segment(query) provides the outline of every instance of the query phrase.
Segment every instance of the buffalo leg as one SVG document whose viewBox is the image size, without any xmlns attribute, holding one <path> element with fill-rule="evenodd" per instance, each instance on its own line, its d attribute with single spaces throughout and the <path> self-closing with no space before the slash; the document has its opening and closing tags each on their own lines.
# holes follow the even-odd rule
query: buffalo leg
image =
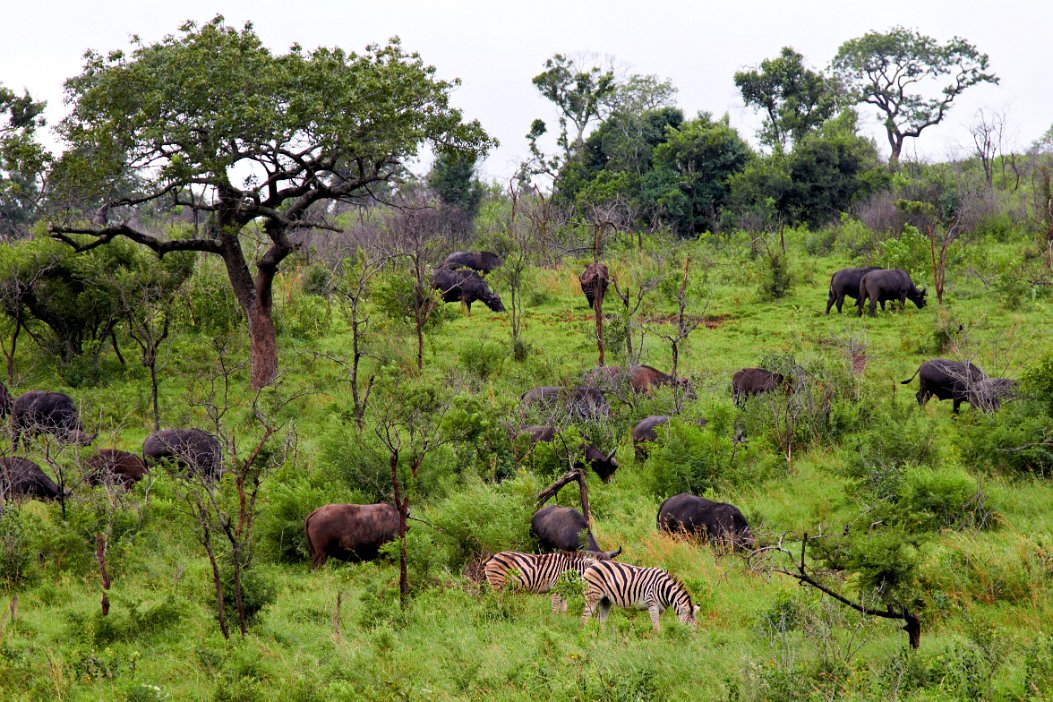
<svg viewBox="0 0 1053 702">
<path fill-rule="evenodd" d="M 877 299 L 872 297 L 869 302 L 869 317 L 876 317 Z"/>
<path fill-rule="evenodd" d="M 917 392 L 916 396 L 919 406 L 925 406 L 930 396 L 930 395 L 925 389 L 921 389 Z"/>
</svg>

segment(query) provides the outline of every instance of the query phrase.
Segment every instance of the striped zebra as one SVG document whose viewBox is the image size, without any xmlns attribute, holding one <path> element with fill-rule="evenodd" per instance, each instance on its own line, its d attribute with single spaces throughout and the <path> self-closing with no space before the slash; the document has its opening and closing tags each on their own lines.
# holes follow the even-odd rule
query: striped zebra
<svg viewBox="0 0 1053 702">
<path fill-rule="evenodd" d="M 484 569 L 486 579 L 494 590 L 500 590 L 509 585 L 516 589 L 534 593 L 542 593 L 549 592 L 563 573 L 569 570 L 574 570 L 581 574 L 590 566 L 598 561 L 593 553 L 581 552 L 561 552 L 542 554 L 534 554 L 518 552 L 502 552 L 494 555 L 485 562 Z M 552 611 L 567 612 L 567 603 L 557 592 L 552 595 Z"/>
<path fill-rule="evenodd" d="M 668 573 L 660 568 L 644 568 L 612 561 L 597 561 L 582 574 L 586 584 L 584 612 L 582 618 L 582 625 L 586 625 L 594 610 L 603 625 L 613 604 L 629 608 L 648 609 L 655 632 L 660 631 L 660 615 L 666 608 L 673 607 L 680 621 L 694 628 L 697 626 L 696 615 L 699 608 L 693 605 L 685 587 Z"/>
</svg>

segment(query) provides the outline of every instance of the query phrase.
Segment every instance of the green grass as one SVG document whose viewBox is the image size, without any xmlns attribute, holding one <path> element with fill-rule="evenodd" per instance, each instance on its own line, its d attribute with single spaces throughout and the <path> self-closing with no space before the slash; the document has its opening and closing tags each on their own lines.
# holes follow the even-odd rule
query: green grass
<svg viewBox="0 0 1053 702">
<path fill-rule="evenodd" d="M 953 420 L 948 402 L 916 409 L 912 388 L 898 384 L 926 360 L 939 356 L 935 329 L 943 313 L 962 326 L 961 349 L 981 366 L 1017 377 L 1053 340 L 1053 303 L 1040 296 L 1009 312 L 981 281 L 954 271 L 945 304 L 858 319 L 853 313 L 823 315 L 829 272 L 854 262 L 842 257 L 809 258 L 791 242 L 791 269 L 796 283 L 781 301 L 760 299 L 758 267 L 743 245 L 694 245 L 695 275 L 708 274 L 701 297 L 712 326 L 696 329 L 682 351 L 681 366 L 700 390 L 690 415 L 727 405 L 731 373 L 777 354 L 792 354 L 798 362 L 842 363 L 845 339 L 865 340 L 869 362 L 858 388 L 868 402 L 916 413 L 934 428 L 935 466 L 960 466 L 977 480 L 991 514 L 988 528 L 937 531 L 922 549 L 919 584 L 923 631 L 921 651 L 908 656 L 898 622 L 861 618 L 783 576 L 752 571 L 743 557 L 656 533 L 655 514 L 662 497 L 651 492 L 647 465 L 633 460 L 628 428 L 636 418 L 667 406 L 668 395 L 641 401 L 637 417 L 620 405 L 609 427 L 623 465 L 610 484 L 589 480 L 596 539 L 606 548 L 622 545 L 624 561 L 666 568 L 686 582 L 701 610 L 698 631 L 690 632 L 666 612 L 661 633 L 653 633 L 646 612 L 613 611 L 605 630 L 595 621 L 580 627 L 581 601 L 572 602 L 570 615 L 551 614 L 547 597 L 490 593 L 451 564 L 446 536 L 414 522 L 411 535 L 429 538 L 436 552 L 426 574 L 414 569 L 413 595 L 405 612 L 398 609 L 397 564 L 330 564 L 313 573 L 305 562 L 271 562 L 261 555 L 257 569 L 277 584 L 277 595 L 245 635 L 222 640 L 212 611 L 211 573 L 175 484 L 166 476 L 157 477 L 141 529 L 133 524 L 109 555 L 111 614 L 101 618 L 86 490 L 73 500 L 66 523 L 55 504 L 27 503 L 20 512 L 34 546 L 26 580 L 0 593 L 0 612 L 17 596 L 17 618 L 0 614 L 0 699 L 438 700 L 933 699 L 1026 699 L 1025 676 L 1050 684 L 1053 664 L 1031 655 L 1053 621 L 1053 487 L 1046 479 L 992 474 L 962 464 L 956 441 L 960 425 L 975 421 L 970 411 Z M 709 494 L 742 507 L 764 543 L 798 544 L 801 532 L 837 534 L 865 508 L 851 490 L 844 466 L 852 458 L 862 426 L 836 442 L 820 440 L 787 458 L 756 436 L 735 480 L 718 480 Z M 355 498 L 357 487 L 341 480 L 340 458 L 322 458 L 327 438 L 349 420 L 349 395 L 339 366 L 310 356 L 313 351 L 347 355 L 351 338 L 338 308 L 322 338 L 281 337 L 281 360 L 291 389 L 311 391 L 282 415 L 297 430 L 298 451 L 260 492 L 259 519 L 268 518 L 278 483 L 309 484 L 333 503 Z M 533 352 L 523 365 L 508 359 L 474 391 L 492 418 L 504 417 L 522 391 L 536 385 L 573 382 L 596 361 L 591 317 L 575 284 L 576 264 L 535 275 L 542 302 L 527 309 L 525 337 Z M 126 369 L 106 354 L 97 387 L 63 388 L 50 361 L 24 346 L 19 354 L 19 388 L 65 389 L 84 404 L 86 425 L 102 427 L 105 444 L 137 451 L 151 426 L 148 385 L 129 348 Z M 164 425 L 203 425 L 203 414 L 185 398 L 200 397 L 213 356 L 208 334 L 182 330 L 174 339 L 161 384 Z M 483 339 L 508 346 L 507 318 L 478 307 L 470 318 L 457 313 L 427 338 L 426 365 L 438 374 L 456 375 L 462 349 Z M 472 465 L 435 482 L 434 494 L 415 496 L 414 515 L 456 522 L 450 500 L 460 494 L 494 495 L 525 510 L 544 477 L 524 476 L 503 487 L 471 479 Z M 607 260 L 632 286 L 651 260 L 620 252 Z M 670 365 L 668 345 L 651 335 L 642 360 L 665 370 Z M 378 320 L 376 345 L 411 353 L 412 342 L 393 341 L 399 330 Z M 238 371 L 237 399 L 246 400 L 247 371 Z M 452 470 L 449 456 L 422 469 Z M 558 502 L 575 505 L 575 489 L 567 487 Z M 663 317 L 674 310 L 666 300 L 652 314 Z M 244 358 L 244 345 L 237 336 L 234 358 Z M 127 502 L 143 500 L 141 485 Z M 297 291 L 285 313 L 295 313 Z"/>
</svg>

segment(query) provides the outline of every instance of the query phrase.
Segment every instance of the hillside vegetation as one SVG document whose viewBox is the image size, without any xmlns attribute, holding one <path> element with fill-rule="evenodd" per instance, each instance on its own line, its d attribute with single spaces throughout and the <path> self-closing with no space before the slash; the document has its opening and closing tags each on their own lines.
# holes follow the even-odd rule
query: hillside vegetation
<svg viewBox="0 0 1053 702">
<path fill-rule="evenodd" d="M 0 617 L 0 686 L 6 699 L 913 699 L 1046 699 L 1053 688 L 1053 490 L 1048 435 L 1020 434 L 1049 431 L 1049 341 L 1053 336 L 1053 304 L 1044 285 L 999 290 L 997 261 L 1019 258 L 1020 242 L 981 238 L 958 246 L 944 303 L 859 319 L 848 300 L 844 314 L 823 315 L 830 273 L 858 261 L 847 251 L 854 228 L 786 231 L 788 288 L 777 300 L 770 296 L 771 263 L 743 234 L 682 243 L 646 237 L 640 252 L 615 237 L 603 257 L 624 289 L 656 274 L 661 282 L 631 327 L 649 326 L 641 361 L 668 370 L 671 348 L 656 332 L 669 333 L 684 259 L 689 256 L 688 313 L 705 318 L 680 349 L 680 373 L 692 379 L 698 398 L 685 403 L 682 416 L 708 418 L 706 428 L 676 421 L 647 461 L 634 461 L 629 429 L 642 416 L 668 411 L 674 401 L 667 387 L 632 404 L 613 399 L 610 421 L 580 429 L 617 452 L 622 466 L 607 485 L 588 475 L 595 536 L 604 548 L 623 546 L 623 561 L 664 568 L 683 580 L 701 610 L 697 632 L 684 627 L 667 611 L 656 635 L 645 612 L 614 610 L 605 628 L 580 626 L 581 597 L 571 598 L 570 615 L 552 614 L 546 596 L 492 592 L 478 581 L 481 557 L 501 549 L 533 549 L 528 523 L 539 489 L 564 470 L 550 450 L 520 460 L 503 424 L 522 424 L 517 395 L 532 386 L 575 383 L 596 361 L 594 321 L 575 280 L 585 262 L 569 258 L 528 270 L 523 290 L 525 361 L 512 360 L 507 315 L 445 305 L 427 329 L 423 372 L 417 373 L 412 331 L 371 303 L 366 372 L 379 371 L 362 431 L 354 422 L 344 366 L 351 343 L 346 301 L 314 294 L 318 263 L 288 267 L 279 280 L 280 383 L 260 395 L 260 414 L 279 431 L 266 446 L 245 583 L 249 628 L 225 641 L 217 626 L 212 573 L 185 479 L 157 468 L 129 493 L 77 483 L 80 457 L 67 447 L 51 465 L 44 460 L 55 445 L 41 437 L 27 454 L 45 466 L 63 465 L 76 489 L 66 503 L 7 502 L 1 523 L 4 616 Z M 212 261 L 200 260 L 184 292 L 172 303 L 173 331 L 159 362 L 161 425 L 215 428 L 215 415 L 243 461 L 264 430 L 253 418 L 244 332 Z M 415 481 L 403 465 L 413 516 L 407 541 L 410 593 L 404 609 L 399 606 L 397 547 L 382 561 L 308 568 L 301 526 L 306 513 L 325 503 L 391 499 L 389 460 L 375 430 L 395 405 L 423 392 L 446 404 L 442 430 L 458 437 L 427 453 Z M 61 389 L 78 400 L 86 429 L 102 431 L 95 445 L 139 450 L 153 424 L 148 375 L 124 342 L 125 365 L 103 346 L 92 366 L 56 363 L 29 339 L 17 347 L 13 393 L 33 388 Z M 898 622 L 861 616 L 770 568 L 793 566 L 657 533 L 654 516 L 662 499 L 684 489 L 735 504 L 746 513 L 761 546 L 781 543 L 795 555 L 807 531 L 809 565 L 833 588 L 855 601 L 904 603 L 922 618 L 921 648 L 911 652 Z M 922 362 L 938 356 L 970 359 L 993 375 L 1030 378 L 1029 395 L 988 416 L 935 401 L 919 409 L 912 387 L 899 385 Z M 800 370 L 806 383 L 798 395 L 755 398 L 739 409 L 730 402 L 730 375 L 745 365 Z M 625 362 L 617 296 L 608 293 L 608 363 Z M 109 613 L 102 617 L 95 534 L 108 532 Z M 236 518 L 238 492 L 229 472 L 217 494 Z M 560 491 L 558 503 L 580 507 L 573 484 Z M 1044 450 L 1020 461 L 1013 453 L 1046 441 Z M 891 254 L 891 245 L 867 253 L 868 263 Z"/>
</svg>

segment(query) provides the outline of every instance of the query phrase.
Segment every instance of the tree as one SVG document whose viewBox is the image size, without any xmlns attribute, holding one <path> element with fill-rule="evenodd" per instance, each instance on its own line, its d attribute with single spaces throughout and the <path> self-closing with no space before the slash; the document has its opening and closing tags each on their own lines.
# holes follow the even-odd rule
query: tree
<svg viewBox="0 0 1053 702">
<path fill-rule="evenodd" d="M 973 139 L 975 150 L 983 168 L 985 176 L 985 188 L 989 191 L 993 186 L 994 159 L 1002 152 L 1004 134 L 1007 120 L 1004 112 L 998 111 L 986 115 L 982 109 L 977 112 L 976 120 L 970 128 L 970 133 Z"/>
<path fill-rule="evenodd" d="M 21 97 L 0 84 L 0 239 L 20 238 L 27 236 L 29 227 L 36 215 L 36 209 L 42 190 L 42 177 L 50 158 L 42 146 L 35 141 L 35 130 L 45 125 L 42 115 L 46 103 L 33 101 L 27 91 Z"/>
<path fill-rule="evenodd" d="M 457 210 L 467 216 L 469 224 L 477 214 L 485 192 L 485 187 L 476 176 L 477 153 L 450 152 L 437 157 L 427 178 L 428 187 L 435 192 L 444 207 Z"/>
<path fill-rule="evenodd" d="M 896 27 L 885 33 L 871 32 L 842 44 L 832 62 L 833 75 L 849 90 L 849 96 L 854 102 L 875 105 L 884 116 L 884 124 L 891 149 L 889 164 L 894 167 L 898 164 L 905 138 L 917 138 L 925 128 L 941 123 L 953 102 L 967 87 L 984 82 L 998 84 L 999 78 L 988 70 L 988 57 L 963 38 L 955 37 L 942 46 L 935 39 L 901 27 Z M 939 97 L 927 97 L 934 87 L 939 89 Z M 947 75 L 951 80 L 941 86 L 937 85 Z"/>
<path fill-rule="evenodd" d="M 649 210 L 672 226 L 680 236 L 690 236 L 698 232 L 717 228 L 719 210 L 725 203 L 729 194 L 731 177 L 745 167 L 751 156 L 750 148 L 730 125 L 726 115 L 719 120 L 713 120 L 709 114 L 703 113 L 697 119 L 686 122 L 677 129 L 669 129 L 667 139 L 653 150 L 654 168 L 645 175 L 641 188 L 643 197 Z"/>
<path fill-rule="evenodd" d="M 295 44 L 286 55 L 275 55 L 265 48 L 249 24 L 239 32 L 217 17 L 199 28 L 191 22 L 182 26 L 179 34 L 147 46 L 136 39 L 133 52 L 88 53 L 84 72 L 65 84 L 74 109 L 60 129 L 69 147 L 60 169 L 67 184 L 84 188 L 95 183 L 101 193 L 131 173 L 141 179 L 136 193 L 104 199 L 105 212 L 118 221 L 86 225 L 73 216 L 52 222 L 52 233 L 71 243 L 67 233 L 91 234 L 93 242 L 76 246 L 81 251 L 124 236 L 163 255 L 180 250 L 201 251 L 222 257 L 235 295 L 247 319 L 250 338 L 252 386 L 258 389 L 273 381 L 279 366 L 272 310 L 272 285 L 281 263 L 300 246 L 291 235 L 325 225 L 325 203 L 360 200 L 380 184 L 398 179 L 422 144 L 432 144 L 441 151 L 482 152 L 492 143 L 476 121 L 465 123 L 460 112 L 449 106 L 449 91 L 457 84 L 439 80 L 417 55 L 404 52 L 397 38 L 384 46 L 370 45 L 362 55 L 324 47 L 308 53 Z M 146 204 L 188 208 L 206 215 L 207 224 L 200 233 L 179 240 L 151 231 L 132 217 L 135 208 Z M 244 244 L 250 237 L 260 241 L 257 258 L 250 262 Z"/>
<path fill-rule="evenodd" d="M 806 68 L 801 54 L 789 47 L 784 47 L 778 57 L 762 61 L 759 68 L 735 73 L 734 80 L 742 95 L 746 105 L 765 111 L 765 122 L 760 133 L 760 141 L 774 149 L 783 149 L 799 140 L 834 115 L 838 105 L 838 97 L 833 85 L 823 74 Z"/>
</svg>

